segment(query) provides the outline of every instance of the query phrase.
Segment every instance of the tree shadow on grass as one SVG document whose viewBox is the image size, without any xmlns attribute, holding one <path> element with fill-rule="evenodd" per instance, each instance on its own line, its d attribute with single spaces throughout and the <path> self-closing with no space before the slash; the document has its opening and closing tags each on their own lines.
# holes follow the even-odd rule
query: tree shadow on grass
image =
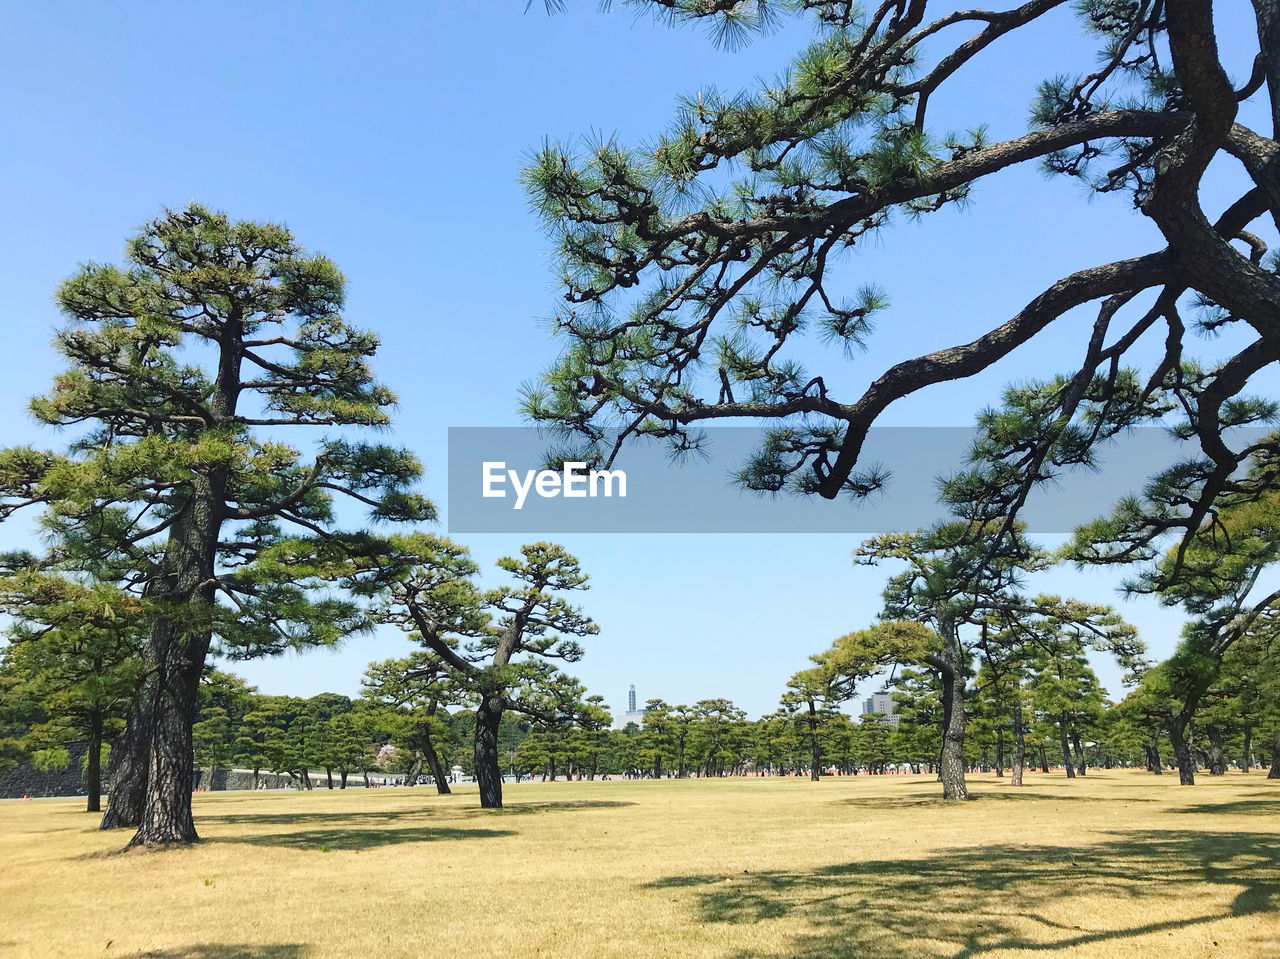
<svg viewBox="0 0 1280 959">
<path fill-rule="evenodd" d="M 483 809 L 477 806 L 460 806 L 452 804 L 426 805 L 380 811 L 353 810 L 349 811 L 277 813 L 257 813 L 251 812 L 207 815 L 197 808 L 196 820 L 197 828 L 202 824 L 251 825 L 292 825 L 306 823 L 332 823 L 336 824 L 393 822 L 403 820 L 442 819 L 477 819 L 542 813 L 628 807 L 636 804 L 628 801 L 610 801 L 583 800 L 575 801 L 530 802 L 510 804 L 498 809 Z"/>
<path fill-rule="evenodd" d="M 206 826 L 272 826 L 299 827 L 277 832 L 202 836 L 202 843 L 229 843 L 323 850 L 360 850 L 400 844 L 503 837 L 517 834 L 511 829 L 430 824 L 435 820 L 481 820 L 490 822 L 504 817 L 551 812 L 566 812 L 634 806 L 633 802 L 583 800 L 519 803 L 494 810 L 470 806 L 444 805 L 373 811 L 353 810 L 349 812 L 244 813 L 196 816 L 196 829 L 204 834 Z M 112 848 L 73 856 L 75 860 L 103 859 L 121 855 L 144 854 L 142 850 Z"/>
<path fill-rule="evenodd" d="M 982 802 L 1021 801 L 1081 801 L 1091 803 L 1107 802 L 1136 803 L 1158 802 L 1158 799 L 1147 797 L 1101 796 L 1092 793 L 1052 792 L 1042 792 L 1012 787 L 1008 791 L 992 792 L 982 791 L 980 785 L 976 790 L 971 783 L 969 801 Z M 922 796 L 883 796 L 849 797 L 831 801 L 837 805 L 844 805 L 867 809 L 896 810 L 915 807 L 924 808 L 956 805 L 955 800 L 945 800 L 939 795 Z"/>
<path fill-rule="evenodd" d="M 1247 834 L 1138 831 L 1089 846 L 988 845 L 920 859 L 874 860 L 841 864 L 809 871 L 671 876 L 648 885 L 650 889 L 695 889 L 698 918 L 705 923 L 752 924 L 783 917 L 802 920 L 807 931 L 797 936 L 781 936 L 775 948 L 736 953 L 736 957 L 831 957 L 857 955 L 866 959 L 927 956 L 961 959 L 1003 949 L 1056 951 L 1162 933 L 1186 937 L 1199 924 L 1235 916 L 1274 917 L 1280 892 L 1280 839 Z M 1079 895 L 1111 903 L 1103 913 L 1094 906 L 1074 917 L 1063 912 L 1061 902 Z M 1258 956 L 1280 942 L 1274 920 L 1269 928 L 1253 927 Z M 1228 889 L 1232 900 L 1225 910 L 1212 905 L 1204 886 Z M 1176 919 L 1144 920 L 1145 915 L 1166 915 L 1170 901 L 1186 905 Z"/>
<path fill-rule="evenodd" d="M 302 959 L 311 951 L 309 946 L 304 944 L 286 944 L 264 945 L 220 943 L 201 943 L 185 946 L 152 950 L 130 954 L 126 959 Z"/>
<path fill-rule="evenodd" d="M 1044 792 L 1018 787 L 1010 787 L 1006 790 L 995 792 L 984 791 L 981 784 L 971 784 L 970 799 L 981 801 L 1025 801 L 1029 800 L 1072 801 L 1082 801 L 1090 803 L 1115 802 L 1126 804 L 1160 802 L 1158 798 L 1137 796 L 1115 795 L 1100 795 L 1088 792 L 1073 792 L 1071 786 L 1066 785 L 1070 780 L 1062 780 L 1063 788 L 1062 792 Z"/>
<path fill-rule="evenodd" d="M 504 829 L 388 825 L 353 816 L 347 818 L 343 824 L 325 828 L 306 828 L 272 833 L 202 836 L 198 845 L 238 844 L 289 848 L 320 851 L 357 851 L 402 844 L 495 838 L 516 835 L 516 830 Z M 113 848 L 84 853 L 69 858 L 74 861 L 86 861 L 155 854 L 167 848 L 188 848 L 184 846 L 149 848 Z M 309 817 L 296 817 L 284 824 L 292 825 L 309 823 Z"/>
<path fill-rule="evenodd" d="M 1215 814 L 1256 815 L 1266 815 L 1273 816 L 1280 815 L 1280 799 L 1260 800 L 1251 799 L 1226 802 L 1207 802 L 1202 805 L 1194 805 L 1176 808 L 1169 810 L 1176 813 Z"/>
<path fill-rule="evenodd" d="M 363 850 L 399 844 L 494 838 L 516 835 L 515 830 L 474 828 L 426 827 L 365 827 L 351 826 L 240 836 L 216 836 L 206 841 L 213 843 L 236 843 L 328 851 L 344 851 Z"/>
</svg>

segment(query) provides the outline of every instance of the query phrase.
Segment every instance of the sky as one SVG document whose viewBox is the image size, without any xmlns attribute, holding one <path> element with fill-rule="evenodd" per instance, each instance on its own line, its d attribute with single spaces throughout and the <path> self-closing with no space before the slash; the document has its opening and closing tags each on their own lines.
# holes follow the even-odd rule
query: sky
<svg viewBox="0 0 1280 959">
<path fill-rule="evenodd" d="M 162 209 L 199 201 L 242 219 L 284 221 L 307 248 L 332 256 L 349 278 L 347 318 L 382 336 L 377 373 L 401 398 L 389 440 L 413 448 L 426 463 L 425 491 L 447 512 L 445 438 L 449 426 L 519 426 L 517 388 L 554 359 L 557 349 L 541 319 L 554 311 L 557 297 L 549 247 L 518 183 L 519 171 L 544 137 L 571 138 L 597 131 L 640 143 L 668 126 L 677 97 L 713 86 L 731 92 L 776 76 L 809 34 L 795 23 L 738 51 L 717 50 L 698 28 L 675 29 L 580 1 L 556 17 L 516 0 L 430 3 L 6 4 L 0 9 L 0 264 L 0 321 L 6 349 L 0 355 L 0 444 L 54 446 L 61 439 L 26 416 L 25 402 L 48 387 L 60 364 L 49 343 L 60 322 L 51 294 L 82 262 L 120 262 L 125 238 Z M 620 711 L 628 689 L 676 704 L 725 695 L 755 715 L 774 709 L 787 677 L 832 640 L 875 619 L 885 572 L 851 565 L 854 535 L 744 534 L 578 534 L 555 537 L 581 559 L 593 587 L 579 599 L 601 628 L 573 672 Z M 1068 271 L 1157 249 L 1158 233 L 1120 197 L 1086 198 L 1079 185 L 1025 168 L 981 183 L 968 209 L 893 225 L 840 265 L 839 284 L 881 286 L 892 302 L 867 351 L 851 358 L 812 346 L 805 358 L 846 395 L 853 395 L 895 361 L 970 338 L 1009 316 Z M 1037 81 L 1093 65 L 1092 45 L 1064 12 L 1032 28 L 935 97 L 930 110 L 944 131 L 988 123 L 992 138 L 1022 134 Z M 884 425 L 964 426 L 1011 381 L 1048 375 L 1078 353 L 1085 315 L 1068 317 L 982 376 L 926 391 L 889 408 Z M 264 692 L 299 695 L 330 691 L 356 694 L 365 664 L 409 650 L 403 635 L 386 630 L 342 647 L 235 666 Z M 1218 3 L 1224 59 L 1236 76 L 1247 76 L 1253 27 L 1247 2 Z M 1179 613 L 1142 600 L 1118 604 L 1157 656 L 1169 652 L 1181 625 Z M 1031 585 L 1093 601 L 1118 601 L 1114 574 L 1058 569 Z M 519 537 L 489 533 L 463 539 L 484 567 L 519 547 Z M 1225 205 L 1237 174 L 1226 168 L 1206 185 L 1206 206 Z M 0 529 L 6 546 L 31 537 L 20 521 Z M 1119 696 L 1118 670 L 1098 662 L 1105 683 Z M 1203 356 L 1219 355 L 1231 342 L 1203 343 Z"/>
</svg>

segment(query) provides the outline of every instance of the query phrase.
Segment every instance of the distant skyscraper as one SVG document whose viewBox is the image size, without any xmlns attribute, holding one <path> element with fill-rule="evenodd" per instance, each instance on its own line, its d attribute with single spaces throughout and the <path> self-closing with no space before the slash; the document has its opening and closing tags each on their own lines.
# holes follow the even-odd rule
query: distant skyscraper
<svg viewBox="0 0 1280 959">
<path fill-rule="evenodd" d="M 873 694 L 864 701 L 862 714 L 879 713 L 884 714 L 889 725 L 894 726 L 900 725 L 901 717 L 895 713 L 892 695 L 886 689 Z"/>
<path fill-rule="evenodd" d="M 643 724 L 645 711 L 637 707 L 636 685 L 630 684 L 628 694 L 626 712 L 621 715 L 614 714 L 613 729 L 624 729 L 628 723 Z"/>
</svg>

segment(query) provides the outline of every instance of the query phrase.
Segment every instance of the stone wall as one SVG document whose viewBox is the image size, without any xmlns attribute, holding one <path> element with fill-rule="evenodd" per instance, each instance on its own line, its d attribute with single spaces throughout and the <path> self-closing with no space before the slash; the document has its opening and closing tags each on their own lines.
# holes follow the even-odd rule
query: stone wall
<svg viewBox="0 0 1280 959">
<path fill-rule="evenodd" d="M 22 764 L 7 772 L 0 775 L 0 798 L 21 798 L 25 795 L 33 797 L 64 797 L 85 795 L 82 771 L 84 748 L 71 748 L 68 766 L 59 770 L 43 771 L 29 764 Z"/>
<path fill-rule="evenodd" d="M 0 799 L 29 797 L 69 797 L 86 795 L 82 773 L 83 750 L 73 750 L 67 768 L 60 770 L 42 771 L 28 764 L 21 765 L 0 776 Z M 253 773 L 247 770 L 207 769 L 194 771 L 195 788 L 216 791 L 253 789 Z M 261 787 L 267 789 L 296 789 L 297 781 L 290 776 L 262 771 L 257 779 Z M 312 789 L 326 789 L 326 774 L 322 771 L 311 773 Z M 355 774 L 348 777 L 348 788 L 359 788 L 365 786 L 362 775 Z M 339 776 L 334 774 L 335 790 L 339 783 Z"/>
<path fill-rule="evenodd" d="M 206 770 L 196 770 L 195 779 L 197 788 L 214 791 L 233 790 L 250 790 L 254 788 L 252 770 Z M 288 775 L 261 771 L 258 780 L 261 788 L 270 789 L 296 789 L 299 781 Z M 327 789 L 327 780 L 323 770 L 317 771 L 312 770 L 310 776 L 313 789 Z M 363 775 L 351 773 L 348 777 L 348 788 L 361 787 L 365 785 Z M 334 788 L 339 789 L 340 774 L 334 773 Z"/>
<path fill-rule="evenodd" d="M 254 788 L 252 771 L 220 769 L 212 770 L 205 769 L 195 771 L 195 784 L 197 788 L 215 791 L 234 790 L 250 790 Z M 263 771 L 259 774 L 258 781 L 263 788 L 270 789 L 293 788 L 294 782 L 289 776 L 276 774 Z"/>
</svg>

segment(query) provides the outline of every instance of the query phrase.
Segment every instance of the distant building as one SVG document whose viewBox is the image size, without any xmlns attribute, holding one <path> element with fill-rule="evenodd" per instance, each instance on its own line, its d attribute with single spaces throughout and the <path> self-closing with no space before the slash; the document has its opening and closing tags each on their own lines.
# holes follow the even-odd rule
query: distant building
<svg viewBox="0 0 1280 959">
<path fill-rule="evenodd" d="M 628 709 L 620 715 L 615 715 L 612 728 L 618 730 L 625 728 L 627 724 L 632 722 L 642 726 L 645 710 L 637 708 L 637 698 L 635 684 L 630 684 L 628 693 L 627 700 Z"/>
<path fill-rule="evenodd" d="M 885 689 L 874 693 L 864 701 L 862 712 L 863 715 L 878 713 L 884 714 L 889 725 L 896 727 L 900 724 L 901 718 L 895 711 L 892 695 Z"/>
</svg>

